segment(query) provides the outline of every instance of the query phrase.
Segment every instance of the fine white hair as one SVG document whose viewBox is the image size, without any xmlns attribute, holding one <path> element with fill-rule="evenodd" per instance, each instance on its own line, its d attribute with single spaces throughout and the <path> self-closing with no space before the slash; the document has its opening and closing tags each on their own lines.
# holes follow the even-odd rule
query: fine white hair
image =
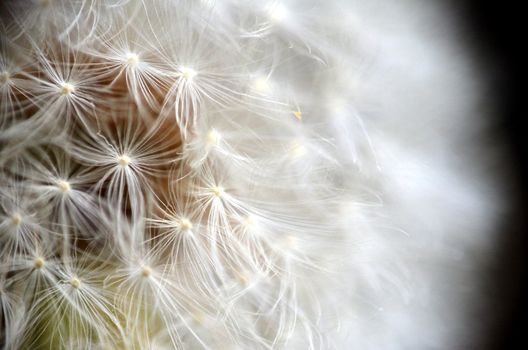
<svg viewBox="0 0 528 350">
<path fill-rule="evenodd" d="M 495 239 L 493 234 L 504 199 L 492 174 L 485 174 L 478 141 L 489 116 L 475 112 L 484 104 L 480 71 L 457 39 L 449 7 L 417 1 L 183 0 L 7 0 L 2 6 L 0 53 L 0 340 L 4 349 L 447 349 L 476 347 L 479 327 L 470 325 L 485 313 L 478 276 Z"/>
</svg>

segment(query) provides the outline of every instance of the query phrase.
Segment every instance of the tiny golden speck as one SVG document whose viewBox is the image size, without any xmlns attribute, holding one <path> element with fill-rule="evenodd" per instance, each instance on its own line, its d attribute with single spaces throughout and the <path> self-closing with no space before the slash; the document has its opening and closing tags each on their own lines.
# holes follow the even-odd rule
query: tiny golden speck
<svg viewBox="0 0 528 350">
<path fill-rule="evenodd" d="M 62 83 L 61 85 L 61 89 L 60 91 L 62 95 L 70 95 L 75 92 L 75 86 L 70 83 Z"/>
<path fill-rule="evenodd" d="M 300 111 L 296 111 L 292 112 L 295 117 L 299 120 L 303 119 L 302 118 L 302 112 Z"/>
<path fill-rule="evenodd" d="M 14 213 L 11 218 L 11 221 L 13 225 L 18 226 L 22 223 L 22 218 L 20 214 L 18 213 Z"/>
<path fill-rule="evenodd" d="M 146 278 L 150 277 L 151 276 L 153 271 L 152 270 L 149 266 L 145 266 L 144 268 L 143 266 L 142 272 L 142 276 Z"/>
<path fill-rule="evenodd" d="M 76 277 L 75 277 L 70 280 L 70 284 L 73 288 L 78 289 L 80 287 L 81 283 L 80 279 L 79 279 Z"/>
<path fill-rule="evenodd" d="M 43 259 L 39 257 L 40 258 L 35 259 L 34 264 L 34 268 L 38 270 L 39 269 L 43 268 L 45 264 L 45 263 L 44 259 Z"/>
</svg>

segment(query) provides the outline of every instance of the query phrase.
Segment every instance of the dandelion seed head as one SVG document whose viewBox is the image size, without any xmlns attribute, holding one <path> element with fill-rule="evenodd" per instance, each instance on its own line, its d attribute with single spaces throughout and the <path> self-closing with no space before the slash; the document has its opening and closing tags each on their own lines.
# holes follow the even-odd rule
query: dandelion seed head
<svg viewBox="0 0 528 350">
<path fill-rule="evenodd" d="M 187 67 L 182 66 L 182 67 L 179 68 L 179 71 L 181 75 L 185 80 L 190 81 L 198 74 L 194 69 Z"/>
<path fill-rule="evenodd" d="M 153 2 L 78 0 L 63 4 L 55 0 L 30 0 L 3 30 L 8 40 L 0 40 L 0 145 L 0 172 L 5 175 L 0 188 L 0 262 L 1 341 L 5 348 L 146 348 L 157 349 L 235 347 L 268 347 L 323 348 L 330 340 L 342 349 L 348 340 L 381 348 L 387 347 L 371 341 L 378 331 L 370 313 L 387 301 L 396 303 L 382 324 L 402 321 L 409 334 L 393 334 L 398 341 L 412 333 L 414 322 L 430 316 L 405 306 L 413 291 L 407 284 L 406 271 L 417 253 L 412 249 L 429 246 L 427 227 L 434 242 L 449 229 L 438 229 L 414 210 L 425 211 L 424 215 L 450 215 L 452 208 L 449 192 L 437 199 L 438 188 L 453 186 L 464 213 L 464 230 L 472 218 L 484 225 L 476 210 L 493 191 L 466 197 L 466 187 L 486 190 L 487 183 L 467 186 L 442 158 L 439 176 L 430 151 L 412 146 L 447 127 L 427 123 L 459 109 L 422 109 L 446 87 L 464 86 L 461 74 L 447 74 L 446 83 L 426 84 L 454 66 L 432 49 L 434 32 L 420 30 L 423 20 L 410 20 L 399 26 L 396 19 L 414 11 L 376 11 L 376 7 L 350 4 L 345 0 L 317 4 L 276 0 L 257 2 L 202 0 L 167 5 L 170 1 Z M 344 279 L 358 286 L 353 300 L 338 282 Z M 419 242 L 402 237 L 398 225 L 406 224 Z M 343 328 L 357 330 L 352 336 L 334 336 L 343 318 Z M 422 336 L 427 344 L 440 338 L 434 330 Z M 423 84 L 431 88 L 422 94 L 405 93 Z M 421 209 L 430 196 L 435 199 L 435 210 Z M 416 48 L 407 30 L 420 33 Z M 425 136 L 406 140 L 427 125 Z M 438 281 L 423 281 L 433 291 Z M 416 58 L 427 63 L 415 69 Z M 448 235 L 446 249 L 455 242 Z M 413 336 L 411 345 L 423 345 Z M 390 345 L 394 339 L 380 337 Z M 395 18 L 385 22 L 385 13 Z"/>
<path fill-rule="evenodd" d="M 11 221 L 12 225 L 17 226 L 19 226 L 22 222 L 22 216 L 17 212 L 11 216 Z"/>
<path fill-rule="evenodd" d="M 71 186 L 69 182 L 64 180 L 61 180 L 57 182 L 57 187 L 59 191 L 65 194 L 69 192 L 71 190 Z"/>
<path fill-rule="evenodd" d="M 73 277 L 70 281 L 70 285 L 75 289 L 79 289 L 81 285 L 81 280 L 79 278 L 75 277 Z"/>
<path fill-rule="evenodd" d="M 72 83 L 66 82 L 62 83 L 61 84 L 60 91 L 61 95 L 66 96 L 68 96 L 75 92 L 75 87 Z"/>
<path fill-rule="evenodd" d="M 42 269 L 45 265 L 45 260 L 43 258 L 39 257 L 34 260 L 34 265 L 33 263 L 34 268 L 38 270 Z"/>
<path fill-rule="evenodd" d="M 132 160 L 128 155 L 124 154 L 117 158 L 117 162 L 120 167 L 125 168 L 132 162 Z"/>
<path fill-rule="evenodd" d="M 152 274 L 153 273 L 152 268 L 148 266 L 144 266 L 141 271 L 141 273 L 142 277 L 147 278 L 149 278 Z"/>
</svg>

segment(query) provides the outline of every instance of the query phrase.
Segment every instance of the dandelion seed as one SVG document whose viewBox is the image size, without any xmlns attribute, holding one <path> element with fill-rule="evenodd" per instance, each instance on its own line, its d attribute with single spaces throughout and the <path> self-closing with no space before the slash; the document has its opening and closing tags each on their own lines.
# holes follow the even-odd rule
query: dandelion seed
<svg viewBox="0 0 528 350">
<path fill-rule="evenodd" d="M 294 139 L 290 144 L 290 152 L 293 157 L 298 158 L 299 158 L 305 155 L 307 150 L 303 140 L 301 139 Z"/>
<path fill-rule="evenodd" d="M 70 281 L 70 285 L 75 289 L 79 289 L 81 285 L 81 280 L 79 278 L 75 277 L 73 277 Z"/>
<path fill-rule="evenodd" d="M 60 93 L 64 96 L 68 96 L 74 93 L 75 91 L 75 86 L 71 83 L 62 83 L 60 89 Z"/>
<path fill-rule="evenodd" d="M 270 93 L 272 88 L 268 78 L 264 77 L 258 77 L 253 80 L 252 86 L 253 90 L 257 92 L 262 94 L 266 94 Z"/>
<path fill-rule="evenodd" d="M 248 285 L 250 280 L 248 276 L 247 275 L 242 273 L 238 273 L 237 276 L 238 281 L 242 286 L 246 286 Z"/>
<path fill-rule="evenodd" d="M 255 215 L 249 214 L 242 222 L 245 227 L 249 229 L 254 229 L 257 225 L 258 223 L 257 218 Z"/>
<path fill-rule="evenodd" d="M 152 268 L 148 266 L 144 266 L 142 269 L 141 273 L 144 278 L 149 278 L 152 274 L 153 273 Z"/>
<path fill-rule="evenodd" d="M 181 67 L 180 66 L 179 71 L 181 75 L 185 80 L 190 81 L 198 74 L 194 69 L 187 67 Z"/>
<path fill-rule="evenodd" d="M 11 218 L 11 222 L 13 226 L 20 226 L 22 222 L 22 216 L 18 213 L 14 213 Z"/>
<path fill-rule="evenodd" d="M 132 161 L 130 157 L 128 155 L 124 154 L 120 156 L 117 161 L 120 167 L 121 166 L 123 168 L 129 167 L 128 166 Z"/>
<path fill-rule="evenodd" d="M 58 187 L 59 191 L 65 194 L 71 191 L 71 186 L 69 182 L 64 180 L 59 180 L 57 184 L 57 189 Z"/>
<path fill-rule="evenodd" d="M 224 196 L 225 192 L 224 188 L 221 186 L 215 186 L 211 189 L 214 196 L 214 197 L 218 198 L 222 198 Z"/>
<path fill-rule="evenodd" d="M 45 260 L 43 258 L 39 257 L 34 261 L 34 265 L 33 265 L 35 269 L 39 270 L 43 268 L 45 264 Z"/>
<path fill-rule="evenodd" d="M 36 213 L 46 214 L 46 212 L 30 193 L 27 187 L 23 187 L 16 185 L 0 186 L 0 256 L 2 259 L 19 257 L 27 252 L 32 250 L 39 238 L 39 233 L 48 232 L 47 228 L 40 224 L 41 220 Z M 0 173 L 0 177 L 5 174 Z"/>
<path fill-rule="evenodd" d="M 127 53 L 125 57 L 125 61 L 126 65 L 130 67 L 134 67 L 138 65 L 140 61 L 138 54 L 134 53 Z"/>
<path fill-rule="evenodd" d="M 217 146 L 219 143 L 221 139 L 221 135 L 217 130 L 213 129 L 209 131 L 206 136 L 206 143 L 209 145 Z"/>
<path fill-rule="evenodd" d="M 180 220 L 179 226 L 181 231 L 186 232 L 192 229 L 193 227 L 193 225 L 190 220 L 184 218 Z"/>
</svg>

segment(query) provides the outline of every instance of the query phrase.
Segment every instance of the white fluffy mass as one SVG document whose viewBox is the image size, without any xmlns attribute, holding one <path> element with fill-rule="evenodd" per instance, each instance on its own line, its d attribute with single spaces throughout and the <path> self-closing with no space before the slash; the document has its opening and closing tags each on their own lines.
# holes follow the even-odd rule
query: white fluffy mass
<svg viewBox="0 0 528 350">
<path fill-rule="evenodd" d="M 477 154 L 479 134 L 486 120 L 482 107 L 480 72 L 457 39 L 456 24 L 448 8 L 420 1 L 226 0 L 9 0 L 2 3 L 0 45 L 0 344 L 6 349 L 456 349 L 475 347 L 483 304 L 478 277 L 490 245 L 501 200 Z"/>
</svg>

